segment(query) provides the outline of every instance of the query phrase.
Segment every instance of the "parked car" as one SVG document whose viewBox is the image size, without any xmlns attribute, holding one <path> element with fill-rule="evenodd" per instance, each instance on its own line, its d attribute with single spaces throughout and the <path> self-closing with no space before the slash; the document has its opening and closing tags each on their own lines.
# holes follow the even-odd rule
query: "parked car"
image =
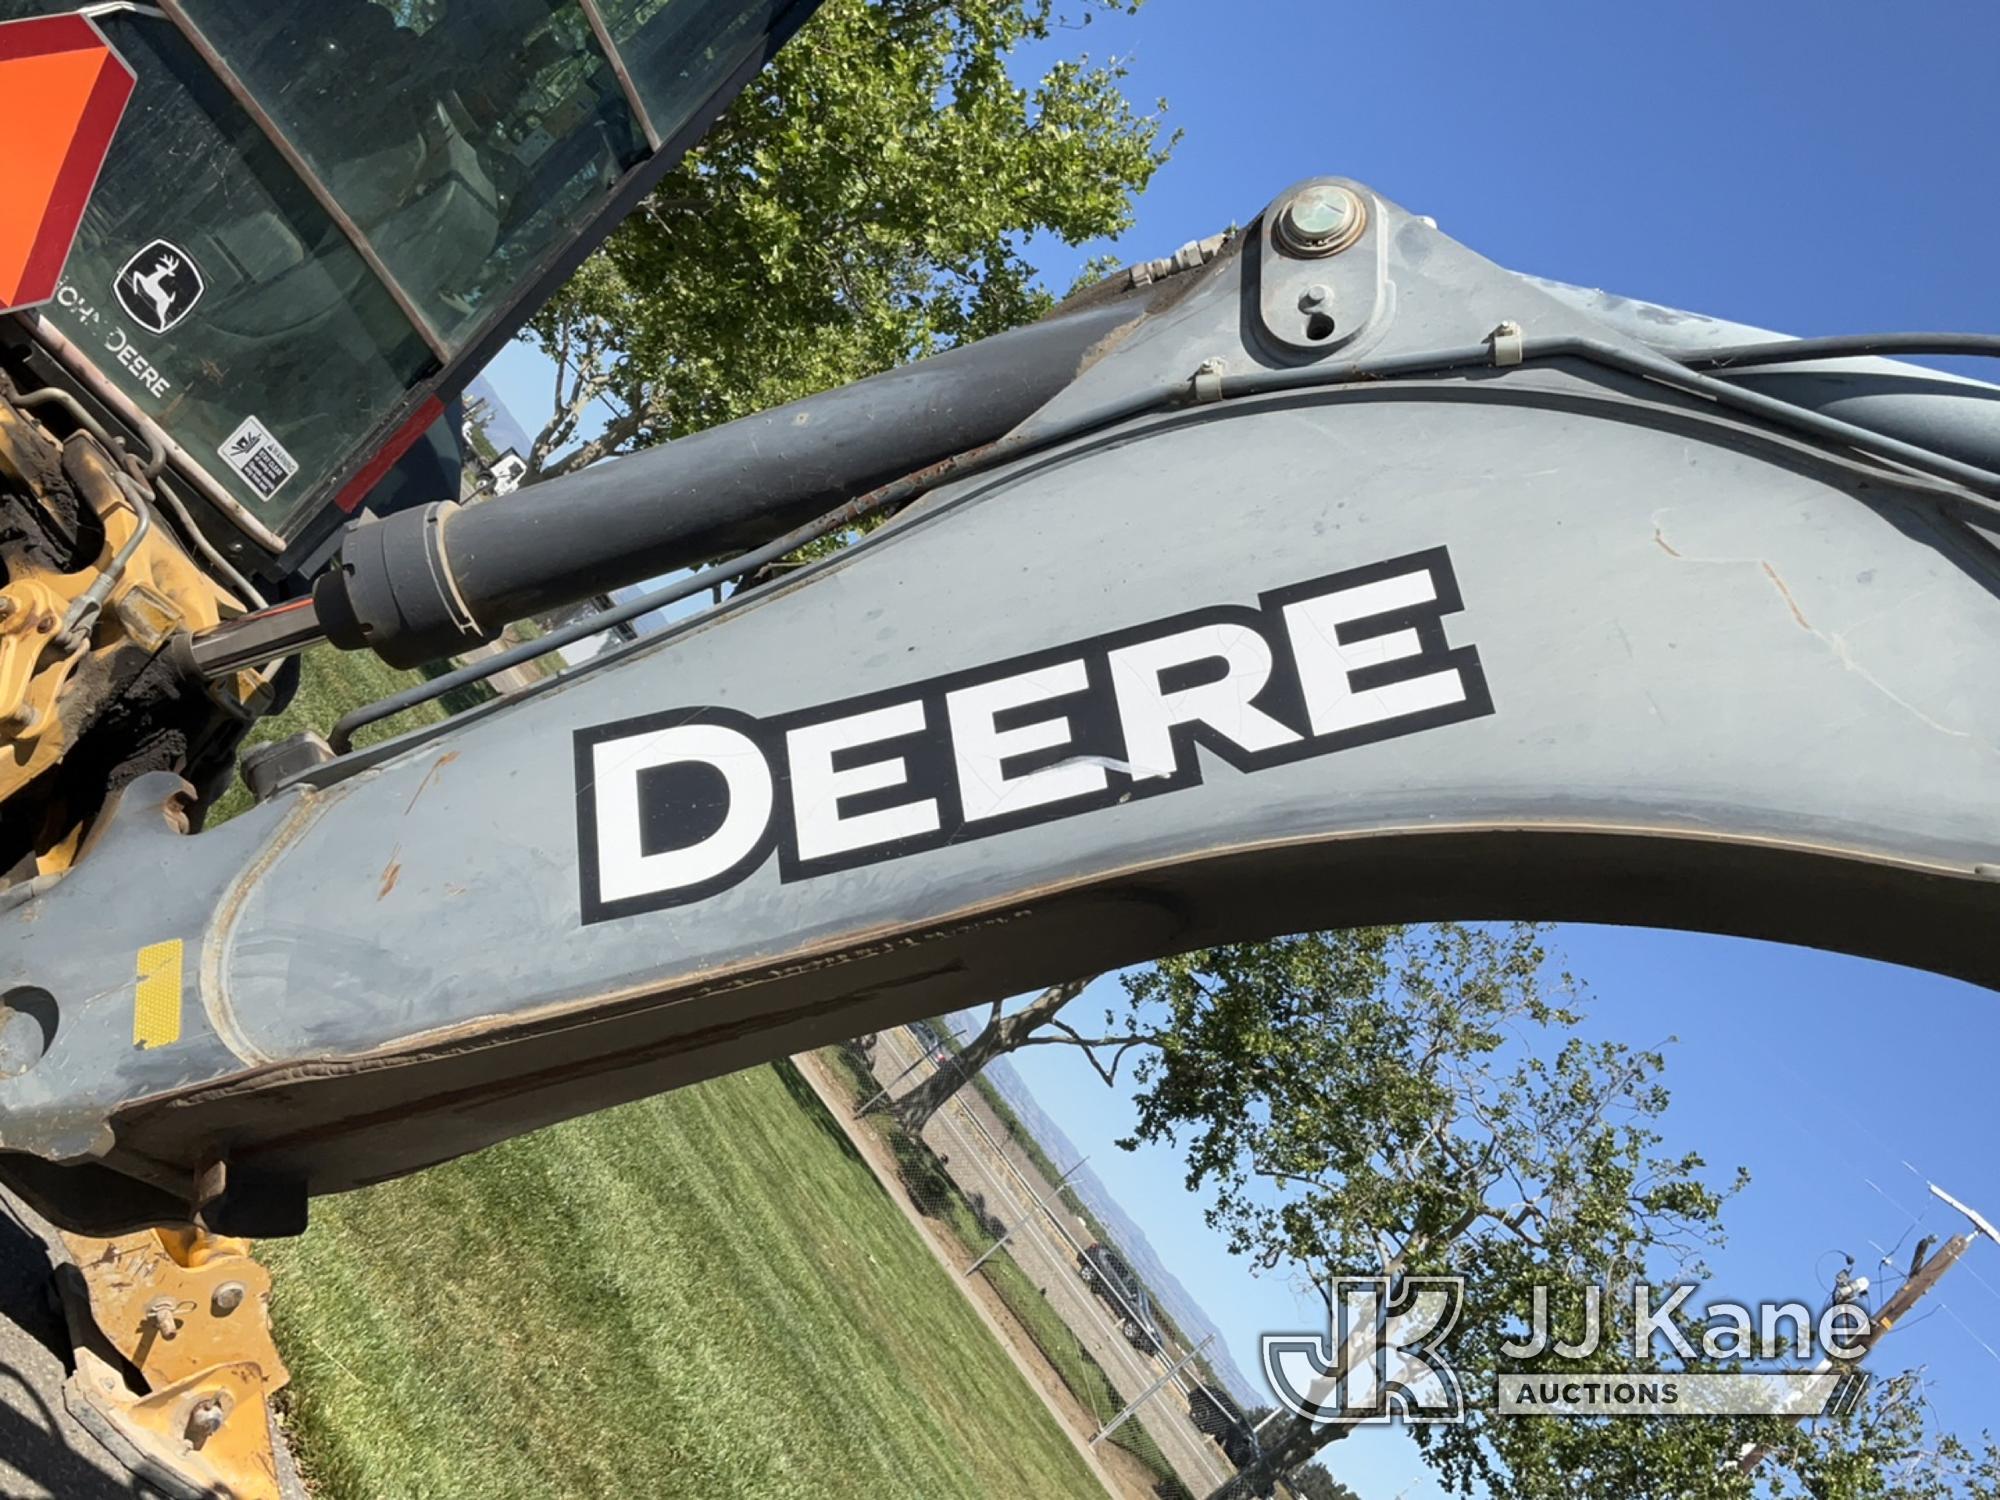
<svg viewBox="0 0 2000 1500">
<path fill-rule="evenodd" d="M 1095 1241 L 1078 1256 L 1078 1269 L 1086 1284 L 1121 1322 L 1125 1337 L 1135 1348 L 1147 1353 L 1160 1349 L 1163 1343 L 1147 1290 L 1124 1257 L 1113 1247 Z"/>
<path fill-rule="evenodd" d="M 936 1066 L 943 1066 L 952 1054 L 944 1038 L 929 1021 L 918 1021 L 911 1024 L 908 1029 L 930 1062 Z"/>
</svg>

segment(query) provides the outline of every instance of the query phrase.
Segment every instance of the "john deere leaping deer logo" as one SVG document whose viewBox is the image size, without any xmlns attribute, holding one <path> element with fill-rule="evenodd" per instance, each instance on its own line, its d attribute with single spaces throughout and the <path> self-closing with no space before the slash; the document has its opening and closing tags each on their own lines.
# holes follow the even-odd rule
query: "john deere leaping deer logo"
<svg viewBox="0 0 2000 1500">
<path fill-rule="evenodd" d="M 129 318 L 153 334 L 164 334 L 183 321 L 199 301 L 206 285 L 196 263 L 185 251 L 165 240 L 156 239 L 131 258 L 120 272 L 115 287 L 116 297 Z"/>
</svg>

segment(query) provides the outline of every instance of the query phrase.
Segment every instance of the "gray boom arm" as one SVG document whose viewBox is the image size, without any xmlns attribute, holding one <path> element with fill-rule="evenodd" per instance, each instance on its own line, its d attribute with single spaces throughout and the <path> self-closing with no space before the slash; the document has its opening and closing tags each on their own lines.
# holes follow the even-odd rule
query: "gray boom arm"
<svg viewBox="0 0 2000 1500">
<path fill-rule="evenodd" d="M 96 1230 L 226 1204 L 241 1227 L 283 1226 L 314 1195 L 397 1176 L 556 1120 L 891 1023 L 1216 940 L 1399 918 L 1541 916 L 1668 925 L 1788 939 L 2000 982 L 2000 615 L 1990 474 L 2000 390 L 1875 360 L 1795 368 L 1783 412 L 1676 377 L 1659 348 L 1745 341 L 1748 332 L 1533 282 L 1497 267 L 1360 185 L 1346 184 L 1366 213 L 1358 239 L 1322 257 L 1272 234 L 1293 194 L 1092 362 L 1002 445 L 1011 460 L 933 491 L 863 543 L 532 692 L 309 771 L 230 824 L 192 838 L 176 830 L 174 777 L 134 782 L 69 877 L 0 912 L 0 1173 L 66 1221 Z"/>
</svg>

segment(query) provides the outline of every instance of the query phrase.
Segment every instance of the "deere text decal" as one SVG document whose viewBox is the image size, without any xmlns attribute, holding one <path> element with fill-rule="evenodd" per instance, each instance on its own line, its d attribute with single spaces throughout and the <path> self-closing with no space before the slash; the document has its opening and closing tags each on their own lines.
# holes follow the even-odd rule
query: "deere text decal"
<svg viewBox="0 0 2000 1500">
<path fill-rule="evenodd" d="M 1441 547 L 1267 592 L 1256 607 L 1222 604 L 959 673 L 765 718 L 724 707 L 683 707 L 577 731 L 575 740 L 582 919 L 589 923 L 703 899 L 740 883 L 776 853 L 780 878 L 788 883 L 1201 785 L 1197 744 L 1248 773 L 1491 714 L 1493 706 L 1474 646 L 1450 646 L 1442 622 L 1463 606 L 1447 552 Z"/>
</svg>

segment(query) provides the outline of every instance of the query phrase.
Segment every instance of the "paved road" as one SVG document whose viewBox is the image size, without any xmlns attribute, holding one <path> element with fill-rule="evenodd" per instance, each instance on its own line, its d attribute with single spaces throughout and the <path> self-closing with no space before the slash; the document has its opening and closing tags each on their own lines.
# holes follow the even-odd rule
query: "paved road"
<svg viewBox="0 0 2000 1500">
<path fill-rule="evenodd" d="M 1028 1191 L 1060 1211 L 1055 1188 L 1024 1159 L 1006 1152 L 1003 1128 L 969 1089 L 932 1117 L 923 1134 L 933 1151 L 948 1159 L 946 1169 L 963 1192 L 983 1200 L 989 1211 L 1004 1224 L 1025 1226 L 1008 1241 L 1008 1251 L 1128 1401 L 1136 1397 L 1167 1371 L 1167 1364 L 1156 1355 L 1135 1350 L 1077 1272 L 1074 1252 L 1052 1227 L 1048 1216 L 1030 1200 Z M 1185 1392 L 1172 1382 L 1146 1403 L 1139 1414 L 1170 1464 L 1196 1495 L 1204 1495 L 1235 1472 L 1213 1440 L 1196 1428 L 1188 1415 Z M 904 1028 L 880 1032 L 872 1061 L 879 1080 L 886 1084 L 920 1059 L 921 1047 Z M 891 1091 L 898 1098 L 934 1070 L 927 1062 L 916 1068 Z"/>
<path fill-rule="evenodd" d="M 9 1195 L 0 1190 L 0 1494 L 11 1500 L 151 1500 L 156 1493 L 125 1471 L 71 1418 L 62 1401 L 66 1346 L 61 1317 L 52 1310 L 45 1295 L 51 1271 L 51 1233 L 45 1223 Z"/>
</svg>

